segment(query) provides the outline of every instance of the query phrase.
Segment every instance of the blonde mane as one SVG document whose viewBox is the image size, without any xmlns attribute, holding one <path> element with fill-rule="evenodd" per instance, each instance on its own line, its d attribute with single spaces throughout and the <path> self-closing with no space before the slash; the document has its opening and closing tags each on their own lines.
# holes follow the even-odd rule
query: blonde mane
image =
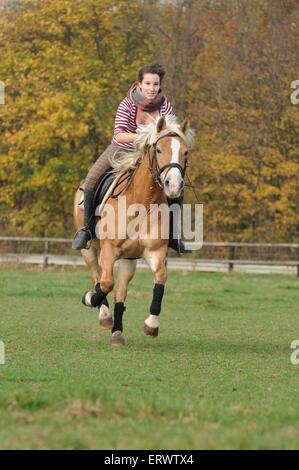
<svg viewBox="0 0 299 470">
<path fill-rule="evenodd" d="M 134 142 L 134 150 L 130 152 L 119 150 L 109 159 L 112 167 L 112 171 L 117 174 L 122 173 L 130 169 L 134 169 L 143 157 L 145 153 L 146 146 L 154 144 L 158 139 L 170 133 L 175 133 L 187 143 L 188 148 L 190 148 L 194 139 L 194 131 L 188 127 L 186 134 L 183 133 L 176 117 L 169 115 L 164 117 L 166 124 L 165 128 L 160 132 L 157 131 L 157 126 L 160 116 L 153 120 L 153 122 L 145 126 L 141 126 L 137 131 L 138 136 Z"/>
</svg>

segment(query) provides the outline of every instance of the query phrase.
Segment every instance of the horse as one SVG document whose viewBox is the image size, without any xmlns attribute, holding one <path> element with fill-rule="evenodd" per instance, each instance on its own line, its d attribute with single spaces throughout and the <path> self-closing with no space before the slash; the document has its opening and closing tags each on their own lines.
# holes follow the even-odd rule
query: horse
<svg viewBox="0 0 299 470">
<path fill-rule="evenodd" d="M 146 335 L 154 338 L 158 336 L 159 328 L 159 317 L 167 275 L 168 230 L 166 236 L 160 232 L 166 224 L 161 214 L 160 207 L 169 207 L 166 201 L 179 197 L 184 189 L 184 179 L 188 155 L 194 136 L 187 119 L 180 124 L 174 116 L 159 117 L 136 136 L 133 152 L 118 152 L 111 159 L 112 171 L 119 180 L 118 185 L 118 197 L 108 196 L 100 216 L 96 214 L 96 231 L 97 237 L 92 240 L 89 249 L 82 249 L 81 253 L 90 272 L 95 291 L 88 291 L 84 293 L 82 301 L 85 306 L 99 308 L 99 321 L 102 328 L 112 330 L 111 345 L 125 345 L 122 322 L 128 285 L 135 274 L 137 259 L 142 258 L 147 262 L 154 275 L 153 295 L 149 314 L 144 323 L 144 331 Z M 77 231 L 83 224 L 83 213 L 79 206 L 82 193 L 78 188 L 74 200 L 74 224 Z M 106 296 L 114 289 L 114 263 L 119 260 L 117 283 L 114 295 L 114 313 L 112 318 Z M 143 216 L 138 219 L 139 230 L 129 237 L 128 228 L 132 221 L 136 206 L 143 208 Z M 113 223 L 108 227 L 103 225 L 103 214 L 112 210 L 114 214 Z M 126 206 L 134 209 L 124 214 L 118 203 L 125 198 Z M 149 232 L 148 219 L 150 214 L 153 221 Z M 122 180 L 121 175 L 129 173 L 131 178 Z M 106 227 L 105 236 L 100 236 Z M 152 232 L 159 235 L 153 237 Z"/>
</svg>

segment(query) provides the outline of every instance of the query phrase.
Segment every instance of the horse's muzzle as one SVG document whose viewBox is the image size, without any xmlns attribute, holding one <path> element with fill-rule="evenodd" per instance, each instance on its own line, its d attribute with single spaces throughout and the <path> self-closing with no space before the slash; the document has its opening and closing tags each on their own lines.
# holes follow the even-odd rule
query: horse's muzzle
<svg viewBox="0 0 299 470">
<path fill-rule="evenodd" d="M 169 172 L 165 179 L 163 183 L 163 187 L 165 194 L 168 198 L 172 199 L 176 198 L 180 196 L 184 188 L 185 182 L 184 184 L 184 180 L 181 175 L 181 174 L 174 175 L 170 175 Z"/>
</svg>

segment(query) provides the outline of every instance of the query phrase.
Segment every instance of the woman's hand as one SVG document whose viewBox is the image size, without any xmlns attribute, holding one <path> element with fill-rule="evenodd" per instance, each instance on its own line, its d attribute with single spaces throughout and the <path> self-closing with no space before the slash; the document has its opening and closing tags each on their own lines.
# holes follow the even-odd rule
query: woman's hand
<svg viewBox="0 0 299 470">
<path fill-rule="evenodd" d="M 137 134 L 135 133 L 120 132 L 115 136 L 115 140 L 119 143 L 130 143 L 134 142 L 137 137 Z"/>
</svg>

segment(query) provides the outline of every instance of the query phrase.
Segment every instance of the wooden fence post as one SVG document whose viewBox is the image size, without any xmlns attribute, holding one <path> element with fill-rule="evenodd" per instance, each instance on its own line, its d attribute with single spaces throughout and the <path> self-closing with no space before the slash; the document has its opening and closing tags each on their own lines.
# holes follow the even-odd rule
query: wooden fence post
<svg viewBox="0 0 299 470">
<path fill-rule="evenodd" d="M 229 272 L 232 272 L 234 268 L 234 264 L 233 261 L 235 258 L 235 246 L 230 246 L 229 249 L 229 256 L 228 254 L 229 260 Z"/>
<path fill-rule="evenodd" d="M 44 270 L 47 269 L 48 265 L 48 240 L 45 240 L 44 245 L 44 253 L 43 264 L 43 268 Z"/>
</svg>

